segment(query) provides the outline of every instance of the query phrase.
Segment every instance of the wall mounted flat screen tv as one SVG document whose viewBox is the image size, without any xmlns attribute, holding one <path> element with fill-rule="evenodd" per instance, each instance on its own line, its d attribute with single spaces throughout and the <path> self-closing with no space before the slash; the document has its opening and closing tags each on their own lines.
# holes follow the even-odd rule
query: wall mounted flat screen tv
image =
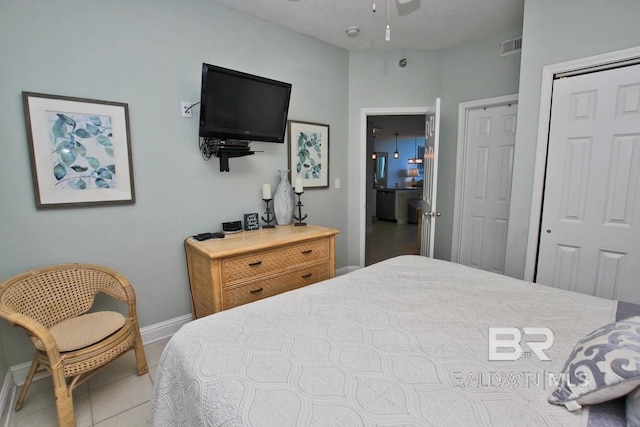
<svg viewBox="0 0 640 427">
<path fill-rule="evenodd" d="M 200 121 L 199 133 L 202 138 L 245 141 L 261 141 L 283 143 L 285 133 L 291 90 L 291 84 L 203 63 L 202 70 Z"/>
</svg>

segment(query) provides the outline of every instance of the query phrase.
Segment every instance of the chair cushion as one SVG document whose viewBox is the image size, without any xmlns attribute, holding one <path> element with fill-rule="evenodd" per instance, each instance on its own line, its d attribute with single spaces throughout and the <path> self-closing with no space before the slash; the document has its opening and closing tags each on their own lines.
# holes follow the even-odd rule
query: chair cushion
<svg viewBox="0 0 640 427">
<path fill-rule="evenodd" d="M 122 328 L 126 322 L 126 318 L 120 313 L 112 311 L 101 311 L 86 314 L 65 320 L 51 327 L 50 331 L 54 338 L 58 346 L 59 352 L 66 352 L 80 349 L 96 343 L 100 341 Z M 39 340 L 35 346 L 41 350 L 45 350 L 42 344 Z"/>
</svg>

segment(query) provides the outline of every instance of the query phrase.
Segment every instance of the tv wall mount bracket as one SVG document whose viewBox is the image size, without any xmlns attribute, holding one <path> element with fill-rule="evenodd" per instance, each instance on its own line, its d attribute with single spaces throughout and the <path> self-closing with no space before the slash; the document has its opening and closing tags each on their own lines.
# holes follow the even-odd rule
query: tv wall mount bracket
<svg viewBox="0 0 640 427">
<path fill-rule="evenodd" d="M 213 156 L 220 158 L 220 172 L 229 172 L 229 158 L 238 157 L 243 157 L 257 153 L 249 148 L 250 141 L 232 140 L 223 140 L 215 138 L 201 138 L 200 143 L 200 150 L 202 155 L 205 160 L 209 160 Z"/>
</svg>

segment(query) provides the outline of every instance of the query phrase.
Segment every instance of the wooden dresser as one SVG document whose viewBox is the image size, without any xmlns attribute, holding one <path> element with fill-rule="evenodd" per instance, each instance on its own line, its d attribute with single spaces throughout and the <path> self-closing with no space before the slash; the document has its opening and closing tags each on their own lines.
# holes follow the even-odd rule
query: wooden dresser
<svg viewBox="0 0 640 427">
<path fill-rule="evenodd" d="M 304 227 L 288 226 L 279 226 L 273 229 L 263 229 L 230 234 L 224 238 L 199 241 L 189 237 L 185 241 L 185 245 L 192 300 L 192 311 L 194 319 L 324 280 L 335 276 L 335 236 L 339 230 L 310 225 Z"/>
</svg>

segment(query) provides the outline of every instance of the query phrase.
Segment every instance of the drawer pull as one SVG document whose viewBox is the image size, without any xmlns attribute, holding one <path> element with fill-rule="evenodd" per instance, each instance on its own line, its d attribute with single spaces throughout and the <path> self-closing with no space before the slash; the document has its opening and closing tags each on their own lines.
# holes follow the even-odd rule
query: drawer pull
<svg viewBox="0 0 640 427">
<path fill-rule="evenodd" d="M 255 294 L 260 292 L 264 289 L 262 288 L 260 288 L 258 289 L 248 291 L 252 294 Z"/>
<path fill-rule="evenodd" d="M 310 273 L 300 276 L 304 279 L 306 279 L 312 276 L 312 273 Z"/>
<path fill-rule="evenodd" d="M 312 252 L 312 249 L 308 249 L 308 250 L 303 251 L 300 253 L 304 254 L 308 254 Z"/>
<path fill-rule="evenodd" d="M 257 266 L 262 264 L 262 261 L 255 261 L 257 262 L 250 263 L 247 265 L 252 266 Z"/>
</svg>

